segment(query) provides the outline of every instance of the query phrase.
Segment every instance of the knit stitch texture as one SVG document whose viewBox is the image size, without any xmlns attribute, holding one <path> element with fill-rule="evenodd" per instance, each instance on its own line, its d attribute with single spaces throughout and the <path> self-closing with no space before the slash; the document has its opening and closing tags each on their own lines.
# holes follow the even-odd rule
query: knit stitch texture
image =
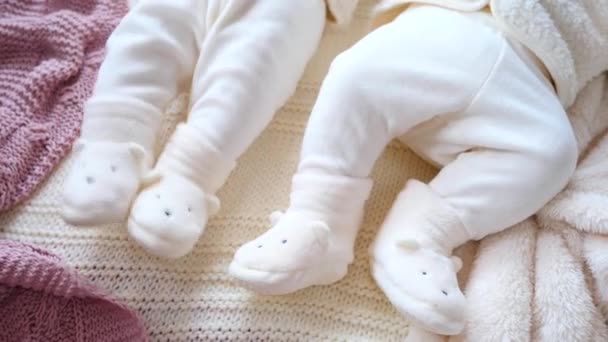
<svg viewBox="0 0 608 342">
<path fill-rule="evenodd" d="M 5 342 L 18 341 L 93 341 L 97 342 L 116 341 L 145 341 L 146 337 L 142 324 L 136 315 L 130 309 L 114 300 L 77 275 L 75 271 L 68 267 L 55 255 L 32 245 L 3 239 L 0 243 L 0 340 Z"/>
<path fill-rule="evenodd" d="M 107 0 L 6 0 L 0 3 L 0 211 L 5 210 L 24 200 L 53 169 L 67 153 L 74 139 L 78 136 L 82 118 L 83 104 L 92 91 L 98 68 L 103 58 L 105 40 L 127 10 L 125 1 Z"/>
<path fill-rule="evenodd" d="M 351 28 L 343 30 L 328 29 L 318 51 L 292 98 L 279 112 L 272 123 L 242 158 L 227 183 L 218 194 L 222 201 L 222 210 L 209 223 L 207 230 L 191 254 L 177 261 L 162 260 L 149 255 L 127 239 L 125 224 L 117 224 L 87 229 L 71 227 L 60 218 L 58 205 L 63 181 L 74 160 L 68 157 L 30 200 L 0 215 L 0 238 L 34 242 L 60 255 L 83 276 L 101 285 L 142 314 L 151 341 L 402 341 L 408 333 L 408 323 L 390 304 L 371 278 L 367 250 L 395 197 L 408 178 L 430 180 L 436 171 L 400 144 L 391 144 L 377 162 L 373 175 L 375 181 L 355 250 L 356 258 L 344 280 L 330 286 L 312 287 L 289 296 L 265 297 L 256 295 L 236 284 L 226 272 L 237 247 L 266 231 L 269 225 L 267 216 L 271 211 L 288 205 L 290 182 L 297 165 L 303 130 L 323 77 L 333 57 L 363 36 L 367 29 L 374 0 L 364 0 L 355 14 Z M 546 331 L 575 333 L 588 322 L 570 311 L 555 310 L 550 322 L 532 320 L 532 312 L 539 308 L 530 304 L 535 286 L 528 264 L 516 265 L 516 261 L 534 257 L 536 232 L 528 222 L 504 233 L 514 237 L 519 230 L 528 232 L 530 240 L 488 237 L 479 250 L 487 254 L 494 252 L 495 258 L 481 258 L 472 265 L 467 263 L 460 274 L 464 280 L 473 269 L 472 279 L 479 279 L 467 286 L 467 297 L 482 303 L 467 330 L 467 341 L 530 341 L 530 330 L 542 323 Z M 165 143 L 178 121 L 185 119 L 188 98 L 182 94 L 165 114 L 160 136 Z M 545 270 L 558 275 L 550 286 L 560 298 L 559 305 L 568 306 L 572 297 L 580 298 L 583 292 L 564 283 L 563 270 L 552 265 Z M 577 115 L 571 118 L 584 146 L 598 133 L 594 130 L 604 121 L 591 120 L 585 115 Z M 602 341 L 606 339 L 575 339 L 553 338 L 542 341 Z M 586 175 L 606 184 L 604 174 L 593 171 Z M 463 259 L 472 261 L 477 248 L 467 248 Z M 583 100 L 593 106 L 601 96 L 591 96 Z M 588 213 L 589 206 L 585 205 L 570 213 Z M 608 192 L 594 183 L 593 191 Z M 605 206 L 597 206 L 593 212 L 605 212 Z M 528 254 L 520 256 L 513 251 L 525 250 Z M 607 154 L 596 156 L 601 160 L 608 160 Z M 505 263 L 519 267 L 505 268 Z M 475 277 L 480 270 L 485 277 Z M 564 248 L 554 251 L 558 255 Z"/>
</svg>

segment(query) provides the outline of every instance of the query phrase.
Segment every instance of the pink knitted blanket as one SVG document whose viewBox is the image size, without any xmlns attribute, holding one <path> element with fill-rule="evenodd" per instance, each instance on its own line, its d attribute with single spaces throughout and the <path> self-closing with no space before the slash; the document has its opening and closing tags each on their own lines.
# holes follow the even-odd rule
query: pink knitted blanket
<svg viewBox="0 0 608 342">
<path fill-rule="evenodd" d="M 82 119 L 83 103 L 92 91 L 98 67 L 103 58 L 103 47 L 107 38 L 127 9 L 125 1 L 117 0 L 1 0 L 0 5 L 0 211 L 6 210 L 28 197 L 67 153 L 73 141 L 78 135 Z"/>
<path fill-rule="evenodd" d="M 0 341 L 7 342 L 18 341 L 81 342 L 90 341 L 101 342 L 120 341 L 139 342 L 147 340 L 142 323 L 133 311 L 111 298 L 77 275 L 75 271 L 68 267 L 56 256 L 35 246 L 9 240 L 0 240 Z"/>
</svg>

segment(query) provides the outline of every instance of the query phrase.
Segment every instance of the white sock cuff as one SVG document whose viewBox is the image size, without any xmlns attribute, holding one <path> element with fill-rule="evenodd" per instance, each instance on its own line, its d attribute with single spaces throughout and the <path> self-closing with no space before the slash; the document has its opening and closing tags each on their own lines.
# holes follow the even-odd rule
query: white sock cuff
<svg viewBox="0 0 608 342">
<path fill-rule="evenodd" d="M 346 176 L 326 175 L 320 174 L 298 173 L 293 177 L 292 184 L 292 189 L 290 199 L 290 208 L 323 213 L 344 213 L 345 211 L 362 210 L 371 192 L 373 181 L 368 178 L 358 178 Z"/>
<path fill-rule="evenodd" d="M 93 98 L 86 103 L 85 107 L 81 134 L 81 138 L 91 141 L 134 142 L 140 145 L 152 154 L 155 143 L 157 134 L 161 121 L 162 113 L 155 107 L 137 100 L 132 100 L 105 98 Z"/>
<path fill-rule="evenodd" d="M 202 188 L 206 193 L 213 194 L 223 185 L 236 165 L 235 161 L 224 157 L 224 155 L 197 131 L 186 124 L 179 124 L 171 137 L 159 159 L 156 166 L 157 170 L 161 171 L 165 170 L 179 174 L 189 179 Z"/>
<path fill-rule="evenodd" d="M 392 209 L 387 218 L 387 222 L 393 215 L 399 218 L 398 224 L 402 225 L 404 230 L 404 236 L 413 237 L 420 240 L 419 243 L 425 245 L 427 239 L 444 253 L 450 254 L 453 249 L 463 244 L 471 239 L 471 235 L 464 225 L 454 209 L 445 200 L 426 184 L 416 180 L 409 180 L 395 201 Z"/>
</svg>

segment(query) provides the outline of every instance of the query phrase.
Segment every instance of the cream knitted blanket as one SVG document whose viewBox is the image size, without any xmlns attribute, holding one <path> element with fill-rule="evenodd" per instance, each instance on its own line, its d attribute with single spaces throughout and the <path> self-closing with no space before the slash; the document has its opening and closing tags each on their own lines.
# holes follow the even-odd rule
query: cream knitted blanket
<svg viewBox="0 0 608 342">
<path fill-rule="evenodd" d="M 435 171 L 397 143 L 386 150 L 375 171 L 376 183 L 363 229 L 359 237 L 356 252 L 357 258 L 347 278 L 335 285 L 310 289 L 291 296 L 277 297 L 258 297 L 236 285 L 227 274 L 228 265 L 237 247 L 261 234 L 268 226 L 267 216 L 272 210 L 287 206 L 291 177 L 295 169 L 305 123 L 329 63 L 338 52 L 348 47 L 364 34 L 372 3 L 365 0 L 357 11 L 351 28 L 344 30 L 329 28 L 317 54 L 288 104 L 282 108 L 270 126 L 243 157 L 220 194 L 223 206 L 221 212 L 210 223 L 201 241 L 189 256 L 174 262 L 163 261 L 150 256 L 128 241 L 125 225 L 115 225 L 88 229 L 69 227 L 60 218 L 58 205 L 62 182 L 72 161 L 69 157 L 41 188 L 31 200 L 0 217 L 0 237 L 32 242 L 51 250 L 79 269 L 80 273 L 108 290 L 140 312 L 153 341 L 213 340 L 246 341 L 258 339 L 262 341 L 392 341 L 402 339 L 407 333 L 407 323 L 393 309 L 371 279 L 366 250 L 394 197 L 410 176 L 428 180 Z M 183 118 L 187 98 L 181 95 L 168 111 L 162 136 L 165 140 L 177 121 Z"/>
<path fill-rule="evenodd" d="M 329 63 L 338 52 L 348 47 L 366 32 L 373 0 L 366 0 L 360 5 L 350 28 L 346 30 L 328 29 L 319 50 L 289 103 L 281 109 L 269 127 L 244 156 L 219 195 L 223 204 L 221 212 L 212 221 L 192 254 L 173 262 L 152 258 L 127 240 L 126 226 L 118 225 L 86 229 L 67 226 L 59 216 L 59 196 L 63 181 L 72 160 L 68 158 L 30 201 L 0 216 L 0 237 L 33 242 L 57 253 L 91 280 L 111 291 L 141 313 L 153 341 L 211 340 L 248 341 L 402 341 L 408 333 L 407 323 L 391 306 L 371 279 L 368 263 L 367 249 L 393 200 L 408 178 L 415 177 L 426 182 L 436 171 L 400 144 L 391 144 L 377 163 L 373 176 L 375 185 L 356 247 L 356 259 L 345 279 L 331 286 L 314 287 L 289 296 L 260 297 L 234 284 L 226 271 L 236 247 L 262 233 L 268 227 L 267 216 L 272 210 L 287 206 L 290 180 L 296 166 L 300 143 L 307 117 Z M 551 258 L 534 257 L 537 227 L 529 221 L 502 234 L 484 239 L 481 244 L 480 256 L 473 267 L 466 289 L 468 297 L 475 309 L 463 338 L 469 341 L 529 340 L 530 336 L 543 337 L 543 330 L 593 331 L 592 326 L 585 330 L 585 318 L 576 319 L 578 313 L 590 312 L 597 322 L 599 312 L 592 310 L 594 297 L 608 300 L 607 292 L 587 293 L 587 302 L 576 301 L 578 287 L 561 283 L 561 276 L 543 290 L 550 291 L 565 285 L 567 292 L 552 292 L 558 296 L 565 293 L 564 306 L 552 308 L 533 302 L 534 264 L 559 275 L 560 268 L 553 268 Z M 166 140 L 176 123 L 183 118 L 187 97 L 181 94 L 167 112 L 162 137 Z M 597 132 L 585 131 L 584 127 L 601 127 L 584 115 L 577 115 L 574 120 L 586 145 Z M 501 262 L 518 253 L 512 248 L 522 246 L 525 253 L 517 256 L 528 261 L 519 268 L 500 269 Z M 602 84 L 596 93 L 582 99 L 591 108 L 608 92 Z M 555 218 L 573 205 L 562 199 L 546 215 Z M 582 265 L 582 253 L 572 253 L 570 264 Z M 593 179 L 608 173 L 608 164 L 603 173 L 587 168 Z M 561 217 L 562 221 L 577 220 L 577 211 L 570 216 Z M 597 337 L 601 335 L 570 334 L 561 336 Z M 496 259 L 491 257 L 501 250 L 507 252 Z M 608 275 L 607 268 L 594 273 Z M 606 275 L 603 281 L 605 291 L 608 280 Z M 519 235 L 523 240 L 509 239 Z"/>
</svg>

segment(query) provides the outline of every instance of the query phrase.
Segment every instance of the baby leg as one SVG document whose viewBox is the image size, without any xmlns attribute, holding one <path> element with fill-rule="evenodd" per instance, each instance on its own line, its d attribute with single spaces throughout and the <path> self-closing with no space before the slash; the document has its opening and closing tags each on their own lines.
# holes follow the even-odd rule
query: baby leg
<svg viewBox="0 0 608 342">
<path fill-rule="evenodd" d="M 261 293 L 278 294 L 292 292 L 312 285 L 329 284 L 342 278 L 353 259 L 354 241 L 372 185 L 369 175 L 374 163 L 390 140 L 405 133 L 411 128 L 440 114 L 464 110 L 475 92 L 482 84 L 479 73 L 488 73 L 493 64 L 491 49 L 475 45 L 475 39 L 466 39 L 459 47 L 454 47 L 452 35 L 436 24 L 409 18 L 391 23 L 376 30 L 335 59 L 323 84 L 305 133 L 299 167 L 293 179 L 290 206 L 284 214 L 272 214 L 273 227 L 260 237 L 246 244 L 238 250 L 230 267 L 231 273 L 249 287 Z M 473 58 L 465 55 L 453 58 L 467 49 L 475 49 Z M 431 53 L 444 46 L 453 47 L 448 53 Z M 479 66 L 479 71 L 471 72 L 471 65 Z"/>
<path fill-rule="evenodd" d="M 576 142 L 566 114 L 552 88 L 531 56 L 521 47 L 479 23 L 471 22 L 479 26 L 476 31 L 454 41 L 459 42 L 474 36 L 487 46 L 493 46 L 492 54 L 480 58 L 492 59 L 494 64 L 465 111 L 445 114 L 443 119 L 425 123 L 408 132 L 404 139 L 412 148 L 430 160 L 444 166 L 438 175 L 427 185 L 411 180 L 399 195 L 371 248 L 373 276 L 394 305 L 415 323 L 433 332 L 450 335 L 459 333 L 464 325 L 465 301 L 456 281 L 456 273 L 460 267 L 460 261 L 451 255 L 454 248 L 472 239 L 478 240 L 490 234 L 499 232 L 533 215 L 565 186 L 575 167 L 577 156 Z M 466 27 L 461 23 L 456 31 L 461 31 Z"/>
<path fill-rule="evenodd" d="M 219 209 L 219 201 L 214 194 L 225 182 L 234 167 L 236 159 L 242 154 L 267 125 L 275 113 L 294 91 L 308 61 L 313 55 L 321 36 L 325 18 L 325 3 L 321 0 L 259 1 L 234 1 L 212 1 L 207 18 L 215 21 L 207 23 L 207 29 L 193 78 L 190 111 L 187 123 L 179 126 L 163 151 L 153 171 L 153 175 L 135 201 L 129 219 L 129 235 L 149 251 L 157 255 L 172 258 L 183 256 L 191 250 L 203 231 L 209 217 Z"/>
<path fill-rule="evenodd" d="M 108 40 L 106 57 L 100 69 L 93 96 L 86 103 L 81 135 L 75 145 L 76 159 L 64 185 L 62 215 L 67 222 L 80 225 L 101 224 L 120 221 L 126 218 L 128 210 L 137 191 L 143 174 L 148 171 L 153 161 L 153 148 L 161 118 L 161 113 L 170 100 L 176 95 L 178 84 L 189 80 L 195 62 L 198 49 L 197 42 L 199 24 L 195 15 L 200 10 L 196 0 L 178 0 L 174 1 L 149 0 L 138 3 L 124 18 Z"/>
</svg>

